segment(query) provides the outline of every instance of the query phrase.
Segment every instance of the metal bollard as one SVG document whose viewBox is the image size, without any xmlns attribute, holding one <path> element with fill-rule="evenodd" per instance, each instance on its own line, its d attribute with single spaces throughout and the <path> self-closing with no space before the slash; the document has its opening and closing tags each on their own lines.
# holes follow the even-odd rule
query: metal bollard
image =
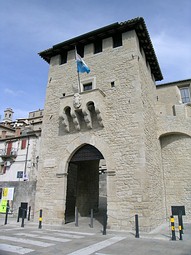
<svg viewBox="0 0 191 255">
<path fill-rule="evenodd" d="M 184 229 L 183 224 L 183 219 L 181 211 L 178 215 L 178 219 L 179 227 L 181 225 L 182 234 L 184 234 L 183 229 Z"/>
<path fill-rule="evenodd" d="M 20 219 L 19 215 L 20 216 L 21 207 L 19 207 L 18 212 L 17 222 L 19 222 L 19 217 Z"/>
<path fill-rule="evenodd" d="M 29 222 L 30 220 L 30 218 L 31 206 L 29 206 L 28 219 Z"/>
<path fill-rule="evenodd" d="M 22 210 L 22 218 L 21 227 L 24 227 L 24 223 L 25 215 L 25 209 L 21 208 Z"/>
<path fill-rule="evenodd" d="M 171 227 L 172 233 L 172 239 L 170 240 L 176 240 L 175 230 L 174 221 L 174 217 L 172 216 L 170 216 Z"/>
<path fill-rule="evenodd" d="M 90 228 L 93 228 L 93 209 L 91 209 L 90 222 Z"/>
<path fill-rule="evenodd" d="M 139 238 L 139 227 L 138 218 L 138 214 L 136 214 L 135 217 L 135 229 L 136 231 L 135 238 Z"/>
<path fill-rule="evenodd" d="M 79 208 L 75 207 L 75 226 L 78 227 L 78 209 Z"/>
<path fill-rule="evenodd" d="M 8 217 L 9 206 L 8 208 L 8 202 L 7 204 L 5 217 L 5 221 L 4 225 L 8 224 L 7 223 Z"/>
<path fill-rule="evenodd" d="M 107 213 L 103 215 L 103 235 L 106 235 L 107 221 Z"/>
<path fill-rule="evenodd" d="M 182 237 L 182 226 L 180 224 L 178 228 L 179 228 L 179 233 L 180 237 L 179 240 L 183 240 Z"/>
<path fill-rule="evenodd" d="M 39 227 L 37 228 L 41 229 L 42 227 L 42 209 L 40 210 L 39 219 Z"/>
</svg>

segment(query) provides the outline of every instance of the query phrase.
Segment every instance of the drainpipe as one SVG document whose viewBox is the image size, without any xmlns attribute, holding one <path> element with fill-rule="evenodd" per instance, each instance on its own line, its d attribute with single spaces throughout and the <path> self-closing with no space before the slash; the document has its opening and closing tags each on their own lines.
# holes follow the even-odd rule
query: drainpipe
<svg viewBox="0 0 191 255">
<path fill-rule="evenodd" d="M 27 164 L 28 157 L 29 145 L 30 145 L 29 140 L 29 135 L 28 138 L 27 148 L 25 161 L 24 172 L 24 178 L 26 176 L 26 172 Z"/>
</svg>

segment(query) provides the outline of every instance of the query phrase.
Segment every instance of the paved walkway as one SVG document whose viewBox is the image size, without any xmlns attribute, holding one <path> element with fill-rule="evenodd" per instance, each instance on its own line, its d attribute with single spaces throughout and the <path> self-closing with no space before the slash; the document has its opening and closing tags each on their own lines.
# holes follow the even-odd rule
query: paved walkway
<svg viewBox="0 0 191 255">
<path fill-rule="evenodd" d="M 0 254 L 3 255 L 29 254 L 34 255 L 82 255 L 88 255 L 92 254 L 97 255 L 145 255 L 191 255 L 191 224 L 184 224 L 184 232 L 182 241 L 179 240 L 179 231 L 176 232 L 177 240 L 175 241 L 171 241 L 171 233 L 169 224 L 164 224 L 153 231 L 149 233 L 144 233 L 140 232 L 140 238 L 135 238 L 135 233 L 132 231 L 115 231 L 107 230 L 105 236 L 102 232 L 103 228 L 98 222 L 94 222 L 94 227 L 90 228 L 87 220 L 83 221 L 79 219 L 79 225 L 77 228 L 74 223 L 71 223 L 61 226 L 50 225 L 42 223 L 42 229 L 38 229 L 38 223 L 30 222 L 26 220 L 24 227 L 21 227 L 21 219 L 18 223 L 16 218 L 8 217 L 8 224 L 4 226 L 4 216 L 1 215 L 0 220 Z"/>
</svg>

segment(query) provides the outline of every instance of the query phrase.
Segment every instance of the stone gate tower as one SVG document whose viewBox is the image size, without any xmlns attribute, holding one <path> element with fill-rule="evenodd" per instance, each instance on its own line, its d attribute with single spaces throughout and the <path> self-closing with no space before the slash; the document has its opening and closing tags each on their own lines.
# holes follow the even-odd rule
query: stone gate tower
<svg viewBox="0 0 191 255">
<path fill-rule="evenodd" d="M 85 34 L 56 45 L 51 48 L 40 53 L 41 57 L 50 64 L 44 113 L 40 163 L 36 197 L 36 211 L 43 208 L 43 221 L 62 224 L 73 218 L 75 207 L 81 216 L 87 216 L 92 208 L 95 213 L 107 213 L 109 226 L 114 229 L 130 229 L 134 223 L 134 215 L 139 214 L 142 228 L 148 230 L 161 223 L 165 213 L 164 204 L 164 189 L 162 179 L 162 172 L 159 141 L 157 137 L 156 116 L 155 117 L 156 90 L 155 81 L 162 80 L 162 74 L 143 18 L 138 18 L 124 22 L 113 24 Z M 90 73 L 80 73 L 78 78 L 75 59 L 75 47 L 90 69 Z"/>
</svg>

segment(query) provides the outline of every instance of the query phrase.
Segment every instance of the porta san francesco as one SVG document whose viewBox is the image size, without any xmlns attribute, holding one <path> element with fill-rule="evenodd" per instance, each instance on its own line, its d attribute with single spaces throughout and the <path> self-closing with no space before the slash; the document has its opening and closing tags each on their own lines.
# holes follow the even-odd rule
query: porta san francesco
<svg viewBox="0 0 191 255">
<path fill-rule="evenodd" d="M 185 206 L 186 214 L 183 221 L 191 222 L 191 114 L 190 91 L 191 79 L 156 85 L 157 82 L 164 79 L 144 19 L 140 17 L 120 23 L 115 23 L 65 41 L 39 53 L 40 57 L 49 65 L 45 105 L 44 107 L 35 196 L 34 201 L 34 211 L 43 210 L 43 222 L 61 225 L 75 220 L 76 207 L 80 217 L 89 217 L 92 208 L 96 219 L 102 221 L 103 215 L 107 215 L 107 227 L 111 229 L 131 230 L 134 226 L 134 215 L 139 214 L 140 229 L 149 231 L 169 220 L 172 206 Z M 82 57 L 84 62 L 89 68 L 91 72 L 77 72 L 76 52 Z"/>
</svg>

